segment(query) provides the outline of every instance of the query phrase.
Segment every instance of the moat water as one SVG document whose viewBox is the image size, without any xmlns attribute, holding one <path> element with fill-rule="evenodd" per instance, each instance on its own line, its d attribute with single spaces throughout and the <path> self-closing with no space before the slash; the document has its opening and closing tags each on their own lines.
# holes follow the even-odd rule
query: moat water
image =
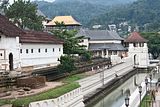
<svg viewBox="0 0 160 107">
<path fill-rule="evenodd" d="M 130 78 L 120 86 L 109 94 L 102 99 L 94 105 L 91 107 L 121 107 L 123 105 L 125 97 L 126 97 L 126 93 L 129 92 L 130 94 L 134 92 L 137 87 L 137 85 L 141 83 L 141 82 L 145 80 L 145 77 L 148 75 L 145 73 L 139 73 L 141 74 L 136 74 Z"/>
</svg>

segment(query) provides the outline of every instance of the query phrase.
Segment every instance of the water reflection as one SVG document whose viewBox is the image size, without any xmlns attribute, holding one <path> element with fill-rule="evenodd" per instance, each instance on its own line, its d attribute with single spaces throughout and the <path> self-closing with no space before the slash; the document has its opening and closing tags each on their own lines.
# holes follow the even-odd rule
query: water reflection
<svg viewBox="0 0 160 107">
<path fill-rule="evenodd" d="M 120 107 L 124 102 L 124 98 L 125 100 L 126 93 L 131 93 L 129 94 L 133 93 L 137 86 L 143 81 L 144 81 L 147 74 L 143 73 L 139 74 L 137 74 L 133 76 L 125 82 L 119 87 L 115 90 L 100 101 L 96 104 L 91 107 Z"/>
</svg>

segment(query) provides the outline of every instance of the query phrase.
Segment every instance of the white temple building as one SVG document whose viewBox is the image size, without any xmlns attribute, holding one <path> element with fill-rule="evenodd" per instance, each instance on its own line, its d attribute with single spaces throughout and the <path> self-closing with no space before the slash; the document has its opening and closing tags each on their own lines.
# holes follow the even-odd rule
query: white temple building
<svg viewBox="0 0 160 107">
<path fill-rule="evenodd" d="M 128 56 L 131 57 L 132 57 L 132 59 L 134 62 L 135 67 L 141 68 L 145 68 L 149 67 L 149 55 L 148 51 L 147 40 L 142 37 L 138 32 L 135 32 L 131 33 L 129 37 L 125 40 L 125 42 L 128 47 Z"/>
<path fill-rule="evenodd" d="M 59 60 L 61 55 L 62 57 L 63 53 L 63 41 L 52 35 L 46 32 L 36 31 L 25 31 L 19 28 L 12 23 L 4 16 L 0 15 L 0 70 L 1 72 L 8 71 L 20 70 L 21 71 L 32 71 L 33 69 L 37 69 L 46 67 L 50 67 L 55 66 L 60 63 Z"/>
</svg>

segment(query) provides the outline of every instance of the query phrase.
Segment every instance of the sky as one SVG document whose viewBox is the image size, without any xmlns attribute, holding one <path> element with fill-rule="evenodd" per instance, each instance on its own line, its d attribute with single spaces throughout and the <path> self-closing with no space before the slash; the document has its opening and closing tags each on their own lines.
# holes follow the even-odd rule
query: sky
<svg viewBox="0 0 160 107">
<path fill-rule="evenodd" d="M 38 1 L 45 1 L 52 2 L 56 0 L 37 0 Z M 10 0 L 8 1 L 12 4 L 14 1 L 15 0 Z M 35 0 L 31 0 L 31 1 L 35 1 Z"/>
</svg>

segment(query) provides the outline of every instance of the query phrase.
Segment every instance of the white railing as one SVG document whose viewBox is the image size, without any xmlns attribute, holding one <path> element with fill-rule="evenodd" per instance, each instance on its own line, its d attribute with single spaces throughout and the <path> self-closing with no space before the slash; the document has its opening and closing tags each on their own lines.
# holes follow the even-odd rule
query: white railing
<svg viewBox="0 0 160 107">
<path fill-rule="evenodd" d="M 83 95 L 89 94 L 90 93 L 94 91 L 98 88 L 99 88 L 105 84 L 109 82 L 118 76 L 123 75 L 131 71 L 132 69 L 133 71 L 133 64 L 131 60 L 128 59 L 123 62 L 125 63 L 122 63 L 111 68 L 107 69 L 105 69 L 105 70 L 101 72 L 86 78 L 82 79 L 78 81 L 82 88 Z"/>
<path fill-rule="evenodd" d="M 134 92 L 133 92 L 129 98 L 130 98 L 129 103 L 129 107 L 138 107 L 140 103 L 140 96 L 138 86 Z M 141 84 L 142 88 L 141 101 L 143 99 L 146 94 L 146 89 L 145 82 L 142 82 Z M 120 107 L 126 107 L 124 102 L 123 105 Z M 125 101 L 125 100 L 124 99 L 124 101 Z"/>
<path fill-rule="evenodd" d="M 59 97 L 54 99 L 45 100 L 41 101 L 33 102 L 29 104 L 29 107 L 83 107 L 85 106 L 83 102 L 83 97 L 81 88 L 78 88 L 74 90 Z"/>
</svg>

